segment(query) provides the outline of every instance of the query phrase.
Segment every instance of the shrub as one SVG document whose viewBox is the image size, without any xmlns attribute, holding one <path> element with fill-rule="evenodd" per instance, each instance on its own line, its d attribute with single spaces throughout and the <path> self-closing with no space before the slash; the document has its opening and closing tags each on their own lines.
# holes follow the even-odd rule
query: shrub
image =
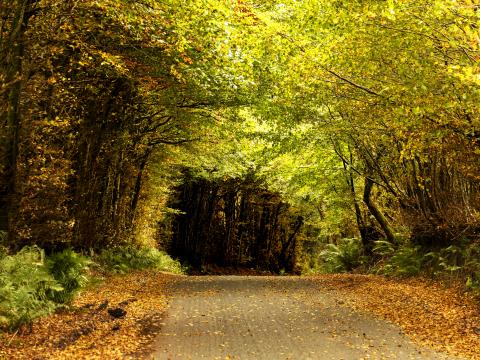
<svg viewBox="0 0 480 360">
<path fill-rule="evenodd" d="M 320 257 L 323 263 L 323 268 L 325 272 L 330 273 L 347 272 L 356 268 L 365 263 L 365 257 L 363 254 L 363 246 L 360 240 L 355 238 L 351 238 L 349 239 L 342 239 L 336 244 L 327 244 L 324 250 L 320 253 Z"/>
<path fill-rule="evenodd" d="M 430 251 L 423 249 L 419 246 L 415 246 L 408 242 L 396 246 L 389 242 L 383 240 L 376 241 L 373 250 L 375 254 L 382 257 L 376 267 L 378 273 L 382 273 L 387 275 L 408 276 L 413 276 L 421 273 L 433 276 L 445 276 L 449 277 L 453 276 L 457 279 L 465 279 L 466 283 L 466 288 L 474 292 L 480 293 L 480 248 L 478 243 L 468 243 L 468 241 L 459 241 L 456 245 L 452 245 L 434 251 Z"/>
<path fill-rule="evenodd" d="M 395 246 L 390 242 L 386 240 L 379 240 L 374 242 L 374 245 L 372 250 L 374 254 L 384 257 L 387 256 L 391 256 L 394 254 L 395 250 Z"/>
<path fill-rule="evenodd" d="M 58 305 L 48 297 L 49 293 L 63 290 L 62 286 L 57 282 L 49 272 L 46 265 L 43 251 L 37 247 L 25 247 L 21 251 L 14 255 L 3 257 L 0 261 L 0 327 L 5 328 L 13 329 L 22 325 L 30 323 L 33 319 L 42 316 L 52 313 L 56 309 Z"/>
<path fill-rule="evenodd" d="M 446 273 L 450 275 L 459 271 L 462 270 L 462 266 L 461 266 L 465 259 L 465 253 L 463 249 L 456 246 L 452 245 L 448 247 L 441 249 L 438 251 L 432 251 L 425 254 L 424 259 L 424 267 L 427 272 L 433 275 L 438 275 Z"/>
<path fill-rule="evenodd" d="M 466 280 L 466 288 L 471 291 L 480 296 L 480 243 L 476 242 L 478 243 L 473 243 L 468 246 L 465 251 L 465 260 L 463 268 L 467 275 Z"/>
<path fill-rule="evenodd" d="M 57 303 L 68 304 L 78 295 L 79 291 L 89 283 L 88 270 L 92 262 L 87 258 L 77 253 L 70 249 L 54 254 L 47 259 L 48 270 L 58 283 L 62 286 L 62 290 L 53 290 L 48 293 L 50 299 Z"/>
<path fill-rule="evenodd" d="M 413 276 L 419 274 L 422 269 L 423 259 L 423 255 L 421 254 L 419 246 L 414 246 L 408 243 L 402 245 L 396 249 L 392 246 L 387 245 L 385 241 L 377 241 L 375 245 L 374 249 L 378 254 L 389 255 L 391 256 L 378 271 L 379 272 L 387 275 L 406 276 Z"/>
<path fill-rule="evenodd" d="M 138 270 L 150 268 L 177 273 L 183 273 L 185 270 L 179 262 L 173 259 L 165 253 L 155 248 L 150 248 L 130 246 L 119 246 L 105 249 L 102 250 L 98 258 L 99 262 L 109 270 L 118 273 L 125 273 L 132 270 Z"/>
</svg>

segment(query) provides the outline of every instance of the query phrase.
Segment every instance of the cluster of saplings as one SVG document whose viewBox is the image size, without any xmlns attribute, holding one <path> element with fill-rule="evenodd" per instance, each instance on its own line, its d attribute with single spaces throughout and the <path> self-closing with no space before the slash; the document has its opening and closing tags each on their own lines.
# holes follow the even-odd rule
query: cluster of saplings
<svg viewBox="0 0 480 360">
<path fill-rule="evenodd" d="M 401 238 L 396 238 L 394 243 L 384 240 L 375 241 L 373 248 L 366 250 L 360 239 L 354 238 L 340 240 L 337 244 L 327 244 L 319 255 L 319 261 L 309 264 L 314 269 L 328 273 L 351 272 L 366 272 L 403 277 L 410 276 L 423 276 L 447 279 L 465 283 L 466 289 L 480 295 L 480 249 L 476 244 L 466 239 L 458 241 L 455 245 L 434 249 L 430 247 L 418 245 Z"/>
<path fill-rule="evenodd" d="M 142 248 L 131 246 L 121 246 L 104 249 L 97 254 L 84 255 L 69 249 L 47 255 L 44 250 L 36 246 L 28 246 L 14 254 L 9 254 L 6 248 L 0 248 L 0 331 L 14 330 L 29 324 L 36 318 L 50 314 L 60 308 L 68 308 L 81 290 L 97 282 L 101 275 L 107 272 L 124 273 L 134 270 L 150 268 L 179 273 L 183 271 L 181 265 L 159 250 L 152 248 Z"/>
</svg>

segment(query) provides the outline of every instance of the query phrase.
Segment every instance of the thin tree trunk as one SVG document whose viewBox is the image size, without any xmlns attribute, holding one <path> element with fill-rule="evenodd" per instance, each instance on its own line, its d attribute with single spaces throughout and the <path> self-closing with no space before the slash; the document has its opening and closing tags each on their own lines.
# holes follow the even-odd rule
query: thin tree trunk
<svg viewBox="0 0 480 360">
<path fill-rule="evenodd" d="M 364 202 L 371 213 L 377 221 L 382 229 L 388 241 L 393 242 L 395 241 L 393 232 L 385 217 L 382 213 L 376 206 L 371 198 L 371 194 L 374 183 L 369 177 L 366 177 L 365 180 L 364 196 L 363 198 Z"/>
<path fill-rule="evenodd" d="M 348 169 L 346 161 L 342 159 L 344 169 L 347 175 L 347 181 L 353 201 L 356 218 L 357 225 L 361 238 L 363 244 L 365 249 L 369 249 L 369 243 L 368 245 L 369 240 L 367 237 L 366 225 L 363 218 L 359 202 L 357 198 L 354 181 L 352 168 Z M 352 165 L 353 158 L 350 152 L 350 162 Z"/>
</svg>

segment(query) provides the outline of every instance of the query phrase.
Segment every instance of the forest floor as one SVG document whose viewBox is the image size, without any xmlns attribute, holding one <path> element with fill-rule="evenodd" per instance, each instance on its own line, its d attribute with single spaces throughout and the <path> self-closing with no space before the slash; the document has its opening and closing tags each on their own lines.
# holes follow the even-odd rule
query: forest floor
<svg viewBox="0 0 480 360">
<path fill-rule="evenodd" d="M 177 276 L 148 271 L 110 277 L 102 284 L 83 293 L 74 304 L 73 308 L 36 321 L 30 329 L 24 329 L 18 333 L 0 334 L 0 359 L 123 359 L 127 358 L 188 359 L 294 359 L 455 359 L 454 355 L 467 359 L 480 359 L 480 312 L 478 302 L 453 287 L 447 289 L 440 285 L 423 280 L 396 280 L 375 276 L 349 275 L 327 275 L 306 277 L 238 276 Z M 107 310 L 123 309 L 127 312 L 122 318 L 114 318 Z"/>
<path fill-rule="evenodd" d="M 30 328 L 25 328 L 15 333 L 0 333 L 0 360 L 19 359 L 105 359 L 142 358 L 144 350 L 160 331 L 160 322 L 167 305 L 166 286 L 175 276 L 153 271 L 140 271 L 122 275 L 107 276 L 103 282 L 82 293 L 75 301 L 71 309 L 60 311 L 53 315 L 36 320 Z M 122 309 L 127 313 L 119 318 L 112 317 L 108 310 Z"/>
</svg>

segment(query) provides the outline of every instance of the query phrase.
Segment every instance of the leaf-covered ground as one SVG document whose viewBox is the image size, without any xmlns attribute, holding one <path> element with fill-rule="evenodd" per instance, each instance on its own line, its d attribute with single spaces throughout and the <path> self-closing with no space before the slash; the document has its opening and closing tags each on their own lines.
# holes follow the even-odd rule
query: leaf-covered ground
<svg viewBox="0 0 480 360">
<path fill-rule="evenodd" d="M 171 276 L 151 271 L 145 271 L 109 277 L 99 286 L 86 291 L 75 301 L 72 311 L 62 311 L 49 317 L 36 320 L 31 329 L 27 329 L 11 334 L 0 334 L 0 359 L 106 359 L 137 358 L 156 335 L 160 329 L 159 324 L 166 305 L 166 295 L 165 287 Z M 121 318 L 115 318 L 107 311 L 119 308 L 126 310 L 126 315 Z"/>
<path fill-rule="evenodd" d="M 417 343 L 431 347 L 437 350 L 471 359 L 480 359 L 480 303 L 470 295 L 464 293 L 457 287 L 446 288 L 440 284 L 421 279 L 387 279 L 383 277 L 370 275 L 332 275 L 317 277 L 319 285 L 336 292 L 342 301 L 360 311 L 371 313 L 398 325 L 403 329 L 404 333 Z"/>
<path fill-rule="evenodd" d="M 168 284 L 177 277 L 150 271 L 110 277 L 99 286 L 83 293 L 77 300 L 72 311 L 64 311 L 35 322 L 31 328 L 14 334 L 0 334 L 0 359 L 111 359 L 138 358 L 149 352 L 149 345 L 160 331 L 161 320 L 167 304 Z M 480 359 L 480 311 L 478 302 L 455 287 L 445 288 L 439 284 L 421 280 L 397 280 L 374 276 L 352 275 L 325 275 L 310 278 L 318 284 L 318 291 L 329 291 L 335 293 L 339 306 L 351 306 L 358 310 L 374 314 L 401 326 L 405 334 L 418 343 L 470 359 Z M 107 311 L 119 307 L 126 311 L 125 317 L 116 320 Z"/>
</svg>

